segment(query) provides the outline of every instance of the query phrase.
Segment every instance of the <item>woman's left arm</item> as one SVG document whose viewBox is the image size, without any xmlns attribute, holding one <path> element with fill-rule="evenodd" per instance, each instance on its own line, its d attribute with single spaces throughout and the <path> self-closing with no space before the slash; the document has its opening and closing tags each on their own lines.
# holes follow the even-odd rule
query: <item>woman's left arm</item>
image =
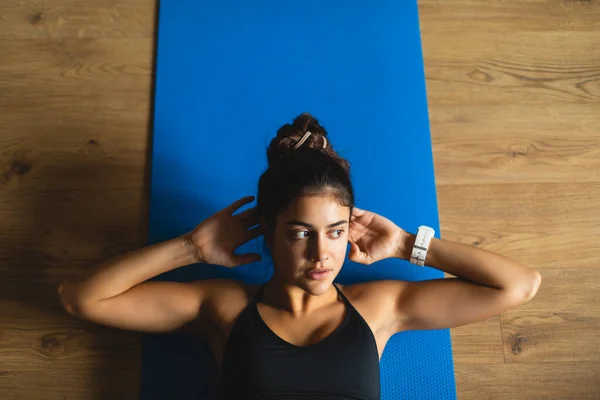
<svg viewBox="0 0 600 400">
<path fill-rule="evenodd" d="M 431 241 L 424 264 L 456 276 L 448 278 L 414 281 L 392 280 L 372 282 L 364 285 L 370 298 L 376 298 L 380 307 L 390 310 L 394 332 L 409 330 L 421 330 L 450 328 L 485 320 L 529 301 L 534 297 L 541 283 L 540 273 L 507 257 L 471 246 L 434 237 Z M 416 236 L 404 230 L 383 216 L 354 207 L 352 214 L 348 239 L 351 246 L 349 258 L 353 261 L 367 265 L 390 257 L 409 260 Z"/>
<path fill-rule="evenodd" d="M 395 331 L 422 330 L 451 328 L 485 320 L 519 306 L 531 300 L 536 294 L 542 279 L 539 272 L 508 258 L 493 252 L 459 243 L 440 239 L 432 238 L 426 258 L 425 264 L 455 276 L 457 278 L 448 278 L 418 281 L 399 281 L 389 283 L 396 321 Z M 398 257 L 408 260 L 416 237 L 408 233 L 403 235 L 398 250 Z"/>
<path fill-rule="evenodd" d="M 527 297 L 533 297 L 541 282 L 541 276 L 539 272 L 502 255 L 472 246 L 432 237 L 424 264 L 438 269 L 462 279 L 493 288 L 523 293 Z M 400 238 L 397 257 L 409 261 L 416 236 L 404 231 Z"/>
</svg>

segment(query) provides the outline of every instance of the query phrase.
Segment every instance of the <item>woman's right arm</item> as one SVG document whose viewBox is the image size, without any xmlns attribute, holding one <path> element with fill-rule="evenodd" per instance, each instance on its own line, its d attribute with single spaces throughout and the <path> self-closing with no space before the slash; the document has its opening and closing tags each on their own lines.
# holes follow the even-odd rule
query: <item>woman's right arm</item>
<svg viewBox="0 0 600 400">
<path fill-rule="evenodd" d="M 100 265 L 92 275 L 84 279 L 62 282 L 58 290 L 61 301 L 68 312 L 81 318 L 105 325 L 125 329 L 152 332 L 173 331 L 198 317 L 202 307 L 216 298 L 221 298 L 235 282 L 222 279 L 203 280 L 187 283 L 156 281 L 146 281 L 165 272 L 194 263 L 209 263 L 231 267 L 260 260 L 259 254 L 236 255 L 232 252 L 242 244 L 260 235 L 260 227 L 246 230 L 257 223 L 256 209 L 250 209 L 236 215 L 231 214 L 252 199 L 248 196 L 235 202 L 201 223 L 190 233 L 118 256 Z"/>
<path fill-rule="evenodd" d="M 210 282 L 204 281 L 185 283 L 153 281 L 144 282 L 153 277 L 179 267 L 202 261 L 196 259 L 193 246 L 182 236 L 127 253 L 101 264 L 91 276 L 83 280 L 62 282 L 58 290 L 62 303 L 68 312 L 78 317 L 105 325 L 126 329 L 159 332 L 169 331 L 177 329 L 197 316 L 210 288 Z"/>
</svg>

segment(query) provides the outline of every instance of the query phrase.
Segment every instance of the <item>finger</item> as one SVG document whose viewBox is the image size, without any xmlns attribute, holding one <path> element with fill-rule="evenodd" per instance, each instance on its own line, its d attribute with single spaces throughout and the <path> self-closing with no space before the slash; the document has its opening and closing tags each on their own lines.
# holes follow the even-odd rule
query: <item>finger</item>
<svg viewBox="0 0 600 400">
<path fill-rule="evenodd" d="M 259 217 L 257 207 L 253 207 L 237 214 L 236 216 L 240 221 L 246 225 L 247 225 L 246 228 L 253 226 L 259 223 Z"/>
<path fill-rule="evenodd" d="M 359 251 L 357 251 L 355 255 L 356 260 L 355 261 L 362 264 L 367 265 L 369 265 L 370 264 L 369 259 L 366 253 Z"/>
<path fill-rule="evenodd" d="M 262 259 L 260 255 L 256 253 L 247 253 L 249 254 L 236 255 L 233 257 L 234 263 L 235 261 L 236 266 L 248 264 L 255 262 L 261 261 Z"/>
<path fill-rule="evenodd" d="M 356 251 L 355 246 L 353 243 L 354 242 L 349 241 L 350 248 L 349 255 L 350 259 L 353 259 Z"/>
<path fill-rule="evenodd" d="M 366 253 L 361 251 L 359 247 L 356 243 L 352 242 L 351 243 L 351 250 L 349 256 L 352 261 L 359 263 L 368 265 L 369 264 L 368 257 Z"/>
<path fill-rule="evenodd" d="M 353 241 L 349 241 L 350 247 L 350 255 L 352 258 L 356 258 L 356 257 L 360 251 L 360 250 L 357 244 Z"/>
<path fill-rule="evenodd" d="M 253 201 L 255 197 L 253 196 L 247 196 L 237 200 L 228 206 L 226 209 L 230 214 L 234 214 L 233 213 L 244 205 Z"/>
<path fill-rule="evenodd" d="M 362 235 L 362 231 L 358 228 L 354 228 L 353 230 L 352 226 L 349 230 L 348 235 L 349 240 L 353 241 L 355 244 L 357 240 L 359 240 Z"/>
<path fill-rule="evenodd" d="M 263 233 L 261 225 L 246 231 L 244 235 L 244 243 L 256 238 L 262 235 Z"/>
<path fill-rule="evenodd" d="M 355 262 L 360 262 L 359 259 L 359 252 L 354 244 L 351 244 L 351 246 L 349 256 L 350 260 L 354 261 Z"/>
<path fill-rule="evenodd" d="M 353 209 L 353 215 L 360 216 L 362 216 L 365 212 L 366 211 L 355 206 Z"/>
</svg>

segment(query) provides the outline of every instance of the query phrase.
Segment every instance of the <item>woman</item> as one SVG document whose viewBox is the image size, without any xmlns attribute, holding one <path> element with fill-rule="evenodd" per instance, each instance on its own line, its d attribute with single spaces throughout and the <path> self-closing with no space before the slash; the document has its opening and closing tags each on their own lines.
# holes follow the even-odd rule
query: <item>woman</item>
<svg viewBox="0 0 600 400">
<path fill-rule="evenodd" d="M 324 129 L 311 115 L 305 113 L 279 129 L 267 150 L 269 166 L 259 180 L 257 206 L 234 215 L 235 210 L 252 201 L 253 197 L 242 198 L 199 224 L 192 232 L 109 260 L 87 279 L 63 283 L 59 288 L 61 299 L 68 313 L 94 322 L 119 328 L 151 332 L 164 332 L 184 329 L 199 332 L 210 345 L 221 370 L 226 398 L 300 398 L 379 399 L 379 360 L 389 338 L 400 331 L 450 328 L 487 319 L 529 301 L 536 293 L 542 279 L 538 272 L 500 255 L 470 246 L 434 238 L 430 241 L 425 264 L 458 277 L 414 282 L 389 280 L 346 285 L 332 284 L 344 264 L 348 243 L 350 260 L 367 265 L 391 257 L 409 260 L 416 237 L 382 216 L 355 207 L 348 163 L 335 153 Z M 235 248 L 261 235 L 265 238 L 273 259 L 273 276 L 266 284 L 254 285 L 227 279 L 210 279 L 188 283 L 146 281 L 164 272 L 193 263 L 207 263 L 233 267 L 261 260 L 258 254 L 234 255 Z"/>
</svg>

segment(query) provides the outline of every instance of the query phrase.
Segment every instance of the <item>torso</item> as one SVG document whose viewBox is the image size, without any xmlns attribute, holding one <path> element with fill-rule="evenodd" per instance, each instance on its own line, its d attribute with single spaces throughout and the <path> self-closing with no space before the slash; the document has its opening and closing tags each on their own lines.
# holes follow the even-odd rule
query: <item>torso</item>
<svg viewBox="0 0 600 400">
<path fill-rule="evenodd" d="M 338 296 L 337 301 L 314 315 L 299 320 L 293 318 L 262 302 L 257 303 L 260 316 L 270 329 L 282 339 L 296 346 L 310 346 L 323 340 L 333 333 L 342 322 L 345 314 L 345 305 L 342 298 Z M 196 329 L 209 344 L 214 354 L 217 365 L 221 367 L 224 348 L 230 333 L 238 317 L 254 296 L 261 285 L 248 285 L 239 281 L 239 286 L 231 296 L 227 296 L 227 306 L 218 306 L 201 316 L 196 325 Z M 367 323 L 374 335 L 380 360 L 386 344 L 391 336 L 395 333 L 390 320 L 391 311 L 371 291 L 369 296 L 364 295 L 368 285 L 374 286 L 375 282 L 350 285 L 335 284 Z"/>
</svg>

